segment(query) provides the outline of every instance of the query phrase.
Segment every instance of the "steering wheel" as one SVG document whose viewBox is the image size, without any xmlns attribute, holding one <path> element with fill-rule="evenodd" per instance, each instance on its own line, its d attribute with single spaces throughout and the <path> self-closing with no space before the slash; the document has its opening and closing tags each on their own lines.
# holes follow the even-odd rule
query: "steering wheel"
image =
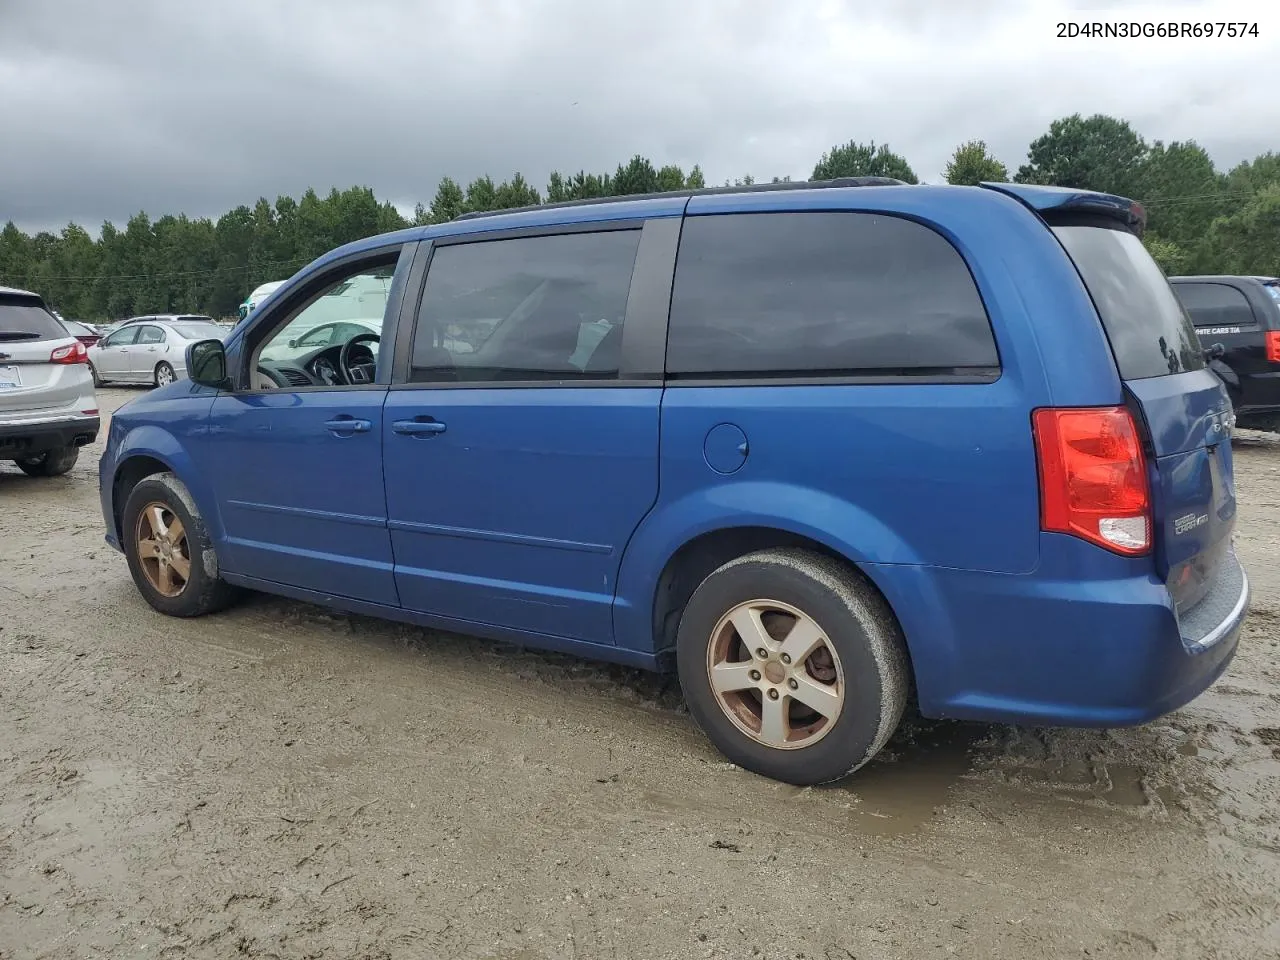
<svg viewBox="0 0 1280 960">
<path fill-rule="evenodd" d="M 359 343 L 380 343 L 380 334 L 370 332 L 358 334 L 344 344 L 339 355 L 339 369 L 349 385 L 372 383 L 375 379 L 377 360 L 376 351 L 370 350 L 374 358 L 370 361 L 361 361 L 353 363 L 351 355 L 353 347 Z"/>
</svg>

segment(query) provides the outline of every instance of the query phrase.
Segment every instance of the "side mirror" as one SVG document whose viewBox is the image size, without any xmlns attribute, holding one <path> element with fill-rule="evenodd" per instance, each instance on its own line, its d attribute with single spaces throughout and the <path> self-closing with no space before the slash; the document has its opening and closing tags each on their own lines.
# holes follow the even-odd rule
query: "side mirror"
<svg viewBox="0 0 1280 960">
<path fill-rule="evenodd" d="M 1204 360 L 1209 361 L 1220 360 L 1224 358 L 1226 354 L 1225 346 L 1221 343 L 1216 343 L 1203 350 Z"/>
<path fill-rule="evenodd" d="M 186 363 L 189 378 L 195 383 L 205 386 L 221 389 L 228 387 L 225 347 L 222 341 L 215 339 L 207 339 L 189 345 L 186 352 Z"/>
</svg>

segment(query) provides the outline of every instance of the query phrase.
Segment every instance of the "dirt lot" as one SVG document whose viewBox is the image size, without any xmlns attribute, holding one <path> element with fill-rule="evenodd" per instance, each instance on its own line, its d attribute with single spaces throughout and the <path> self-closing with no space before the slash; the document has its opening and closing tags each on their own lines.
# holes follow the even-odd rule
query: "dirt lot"
<svg viewBox="0 0 1280 960">
<path fill-rule="evenodd" d="M 673 683 L 652 676 L 344 615 L 262 596 L 220 616 L 184 623 L 153 614 L 136 595 L 122 559 L 102 543 L 94 446 L 69 477 L 35 481 L 0 465 L 0 957 L 368 957 L 649 960 L 692 957 L 775 958 L 1280 957 L 1280 443 L 1244 439 L 1236 447 L 1241 549 L 1255 586 L 1253 608 L 1240 653 L 1226 677 L 1192 706 L 1150 727 L 1104 732 L 914 723 L 871 768 L 838 787 L 798 791 L 725 765 L 690 723 Z M 103 390 L 104 411 L 129 399 L 131 391 Z"/>
</svg>

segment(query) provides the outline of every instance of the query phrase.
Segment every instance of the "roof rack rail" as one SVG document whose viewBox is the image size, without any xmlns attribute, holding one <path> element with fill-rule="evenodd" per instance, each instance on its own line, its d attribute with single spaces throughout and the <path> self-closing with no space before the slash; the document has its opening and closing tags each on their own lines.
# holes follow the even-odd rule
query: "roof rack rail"
<svg viewBox="0 0 1280 960">
<path fill-rule="evenodd" d="M 606 196 L 494 210 L 466 212 L 455 217 L 454 222 L 535 210 L 544 210 L 643 200 L 725 194 L 765 192 L 786 190 L 909 185 L 904 181 L 888 177 L 870 176 L 857 176 L 814 181 L 789 181 L 735 186 L 696 188 L 640 194 Z"/>
</svg>

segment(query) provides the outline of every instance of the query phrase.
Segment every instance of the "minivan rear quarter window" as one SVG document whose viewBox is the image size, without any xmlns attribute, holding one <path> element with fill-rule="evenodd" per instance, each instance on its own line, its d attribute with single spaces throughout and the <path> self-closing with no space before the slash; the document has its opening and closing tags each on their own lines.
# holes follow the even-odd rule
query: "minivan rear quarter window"
<svg viewBox="0 0 1280 960">
<path fill-rule="evenodd" d="M 789 212 L 688 217 L 682 229 L 670 314 L 667 373 L 676 378 L 858 376 L 963 377 L 990 380 L 998 375 L 999 357 L 988 317 L 967 264 L 950 242 L 927 226 L 898 217 L 856 212 Z"/>
<path fill-rule="evenodd" d="M 38 302 L 28 297 L 18 297 L 0 294 L 0 342 L 9 341 L 52 340 L 63 339 L 69 336 L 67 329 Z"/>
<path fill-rule="evenodd" d="M 1074 263 L 1102 321 L 1122 380 L 1144 379 L 1202 369 L 1204 361 L 1194 327 L 1162 271 L 1134 233 L 1119 227 L 1072 225 L 1052 228 Z"/>
</svg>

